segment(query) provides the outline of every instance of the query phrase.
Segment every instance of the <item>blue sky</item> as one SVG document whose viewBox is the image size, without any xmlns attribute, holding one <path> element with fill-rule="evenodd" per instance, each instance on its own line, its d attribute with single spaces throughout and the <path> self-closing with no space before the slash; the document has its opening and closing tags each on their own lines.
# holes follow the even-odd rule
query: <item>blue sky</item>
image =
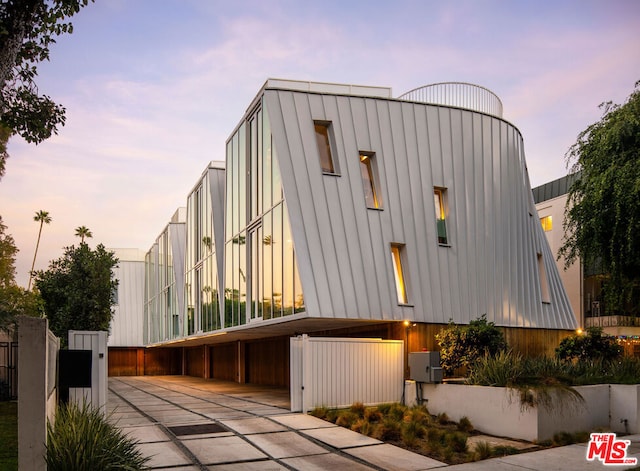
<svg viewBox="0 0 640 471">
<path fill-rule="evenodd" d="M 67 108 L 67 124 L 57 135 L 39 146 L 28 145 L 17 138 L 10 140 L 7 172 L 0 184 L 0 214 L 19 247 L 17 281 L 26 287 L 39 225 L 32 220 L 36 210 L 48 210 L 54 221 L 44 229 L 36 267 L 42 269 L 62 254 L 63 247 L 80 242 L 73 236 L 75 228 L 84 224 L 93 231 L 90 246 L 101 242 L 108 247 L 148 249 L 177 207 L 186 205 L 186 197 L 210 160 L 224 159 L 224 142 L 267 77 L 393 87 L 394 97 L 418 86 L 445 81 L 473 82 L 495 91 L 504 104 L 504 118 L 517 126 L 523 135 L 530 178 L 533 187 L 567 174 L 564 155 L 580 131 L 600 118 L 599 104 L 609 100 L 622 104 L 640 78 L 640 2 L 633 0 L 585 1 L 406 1 L 327 1 L 97 0 L 74 17 L 74 34 L 60 38 L 51 51 L 51 62 L 39 65 L 39 89 Z"/>
</svg>

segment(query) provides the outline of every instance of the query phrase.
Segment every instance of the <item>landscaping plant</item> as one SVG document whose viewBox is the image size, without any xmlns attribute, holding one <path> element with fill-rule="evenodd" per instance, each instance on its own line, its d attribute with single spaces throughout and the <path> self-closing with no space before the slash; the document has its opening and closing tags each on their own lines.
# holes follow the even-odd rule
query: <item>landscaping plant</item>
<svg viewBox="0 0 640 471">
<path fill-rule="evenodd" d="M 457 325 L 452 322 L 443 331 L 435 336 L 440 348 L 441 365 L 446 375 L 451 375 L 457 369 L 464 367 L 470 370 L 477 360 L 487 355 L 493 356 L 507 349 L 507 344 L 503 332 L 492 322 L 487 321 L 485 313 L 480 318 L 473 320 L 467 325 Z"/>
<path fill-rule="evenodd" d="M 54 424 L 48 421 L 47 428 L 46 463 L 48 471 L 73 471 L 118 470 L 133 471 L 147 469 L 146 464 L 149 458 L 143 456 L 136 447 L 137 442 L 131 439 L 113 424 L 109 423 L 100 410 L 92 407 L 88 404 L 78 405 L 74 401 L 66 405 L 60 406 L 57 410 Z"/>
</svg>

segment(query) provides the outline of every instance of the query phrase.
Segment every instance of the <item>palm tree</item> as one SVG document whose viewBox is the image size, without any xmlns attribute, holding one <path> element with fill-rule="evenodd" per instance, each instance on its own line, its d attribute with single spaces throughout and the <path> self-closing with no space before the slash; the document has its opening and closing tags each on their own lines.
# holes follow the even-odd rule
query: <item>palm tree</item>
<svg viewBox="0 0 640 471">
<path fill-rule="evenodd" d="M 80 237 L 81 239 L 81 244 L 84 244 L 85 237 L 88 238 L 92 238 L 92 234 L 90 230 L 85 226 L 80 226 L 76 228 L 75 232 L 75 236 Z"/>
<path fill-rule="evenodd" d="M 34 221 L 40 222 L 40 225 L 37 242 L 31 269 L 30 274 L 28 286 L 28 291 L 30 290 L 33 274 L 35 263 L 40 241 L 42 230 L 44 223 L 49 224 L 52 220 L 51 216 L 50 216 L 48 211 L 41 210 L 36 213 L 34 217 Z"/>
</svg>

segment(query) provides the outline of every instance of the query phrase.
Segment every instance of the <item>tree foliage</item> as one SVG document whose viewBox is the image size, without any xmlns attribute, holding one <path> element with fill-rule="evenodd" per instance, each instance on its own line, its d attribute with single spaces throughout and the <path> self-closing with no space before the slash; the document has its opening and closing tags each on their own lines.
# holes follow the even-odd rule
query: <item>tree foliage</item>
<svg viewBox="0 0 640 471">
<path fill-rule="evenodd" d="M 12 236 L 6 233 L 6 226 L 2 223 L 2 219 L 0 216 L 0 330 L 11 330 L 14 326 L 16 317 L 20 315 L 38 316 L 41 310 L 41 303 L 38 295 L 27 291 L 16 284 L 15 279 L 15 258 L 18 251 Z"/>
<path fill-rule="evenodd" d="M 113 293 L 117 287 L 117 281 L 114 277 L 113 270 L 118 261 L 113 252 L 108 252 L 101 243 L 93 250 L 86 244 L 82 244 L 78 247 L 67 247 L 63 256 L 51 262 L 48 270 L 35 272 L 35 285 L 44 301 L 44 310 L 49 322 L 49 327 L 54 334 L 61 338 L 62 345 L 66 345 L 69 330 L 108 330 L 112 316 Z"/>
<path fill-rule="evenodd" d="M 484 313 L 480 318 L 473 320 L 467 325 L 457 325 L 452 322 L 443 331 L 436 335 L 436 339 L 440 347 L 441 363 L 446 375 L 451 375 L 455 369 L 462 367 L 469 367 L 486 355 L 493 356 L 502 351 L 506 350 L 507 346 L 503 332 L 492 322 L 488 322 Z"/>
<path fill-rule="evenodd" d="M 624 105 L 617 105 L 610 102 L 600 105 L 604 112 L 602 118 L 579 134 L 576 142 L 567 153 L 567 160 L 577 177 L 570 188 L 565 215 L 565 232 L 567 236 L 558 254 L 565 257 L 569 266 L 579 257 L 585 266 L 599 266 L 608 277 L 604 287 L 605 303 L 612 312 L 636 314 L 638 307 L 640 280 L 640 189 L 640 83 L 637 82 L 634 90 Z"/>
<path fill-rule="evenodd" d="M 603 336 L 603 330 L 599 327 L 590 327 L 583 333 L 576 333 L 562 340 L 555 352 L 557 357 L 561 360 L 569 360 L 588 361 L 594 359 L 609 361 L 620 358 L 623 352 L 623 348 L 616 342 L 614 338 Z"/>
<path fill-rule="evenodd" d="M 68 20 L 82 8 L 87 5 L 89 0 L 1 0 L 0 8 L 0 128 L 8 129 L 12 135 L 17 133 L 28 142 L 37 144 L 50 137 L 65 121 L 65 107 L 55 103 L 48 95 L 41 94 L 35 82 L 37 75 L 37 64 L 50 58 L 49 49 L 57 36 L 73 33 L 73 26 Z M 0 176 L 1 178 L 6 157 L 6 152 L 0 154 Z M 5 147 L 8 137 L 0 134 L 0 147 Z"/>
</svg>

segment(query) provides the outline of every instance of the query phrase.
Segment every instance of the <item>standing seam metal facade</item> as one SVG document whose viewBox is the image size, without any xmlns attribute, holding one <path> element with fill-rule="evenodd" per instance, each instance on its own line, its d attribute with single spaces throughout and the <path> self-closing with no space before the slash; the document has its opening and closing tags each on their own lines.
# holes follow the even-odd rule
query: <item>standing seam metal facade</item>
<svg viewBox="0 0 640 471">
<path fill-rule="evenodd" d="M 263 97 L 269 115 L 299 263 L 308 317 L 361 319 L 366 320 L 409 320 L 432 323 L 467 323 L 484 314 L 499 326 L 573 329 L 576 323 L 534 208 L 524 157 L 522 137 L 513 124 L 489 115 L 455 108 L 386 99 L 314 93 L 269 88 L 267 83 Z M 366 209 L 358 164 L 359 151 L 375 152 L 383 204 L 383 210 Z M 334 135 L 333 157 L 340 175 L 322 175 L 313 129 L 313 120 L 330 122 Z M 391 243 L 404 244 L 409 303 L 400 306 L 396 299 L 390 248 Z M 437 244 L 433 187 L 447 188 L 447 227 L 450 247 Z M 548 283 L 548 302 L 543 302 L 537 254 L 541 253 Z"/>
<path fill-rule="evenodd" d="M 499 117 L 466 109 L 390 98 L 390 89 L 269 80 L 253 101 L 233 136 L 258 106 L 267 114 L 272 138 L 274 168 L 278 168 L 283 195 L 282 211 L 287 211 L 295 254 L 295 269 L 299 275 L 304 295 L 304 310 L 282 318 L 246 320 L 240 325 L 224 327 L 225 297 L 219 296 L 220 330 L 240 330 L 308 318 L 325 319 L 324 330 L 339 327 L 330 320 L 399 321 L 445 324 L 450 321 L 466 324 L 484 314 L 498 326 L 555 329 L 574 329 L 576 322 L 535 209 L 525 161 L 522 136 L 513 125 Z M 205 234 L 214 240 L 219 293 L 225 292 L 228 261 L 225 252 L 227 214 L 235 198 L 230 201 L 223 166 L 211 164 L 205 172 L 209 183 L 213 234 Z M 186 221 L 172 237 L 175 274 L 181 314 L 180 337 L 186 337 L 185 274 L 193 268 L 186 237 Z M 329 123 L 335 174 L 323 174 L 313 122 Z M 370 155 L 382 208 L 367 208 L 359 154 Z M 407 303 L 398 303 L 390 246 L 400 246 L 408 296 Z M 434 188 L 444 189 L 447 245 L 439 244 L 434 203 Z M 251 169 L 229 159 L 252 158 L 241 145 L 227 156 L 226 169 L 236 168 L 249 182 Z M 152 291 L 148 292 L 145 330 L 149 334 L 162 331 L 153 325 L 158 321 Z M 147 289 L 153 286 L 159 254 L 155 245 L 147 256 Z M 150 336 L 144 343 L 162 343 L 170 336 Z M 248 237 L 242 247 L 248 256 L 251 244 Z M 249 266 L 241 265 L 245 277 Z M 194 336 L 204 333 L 195 327 Z"/>
</svg>

